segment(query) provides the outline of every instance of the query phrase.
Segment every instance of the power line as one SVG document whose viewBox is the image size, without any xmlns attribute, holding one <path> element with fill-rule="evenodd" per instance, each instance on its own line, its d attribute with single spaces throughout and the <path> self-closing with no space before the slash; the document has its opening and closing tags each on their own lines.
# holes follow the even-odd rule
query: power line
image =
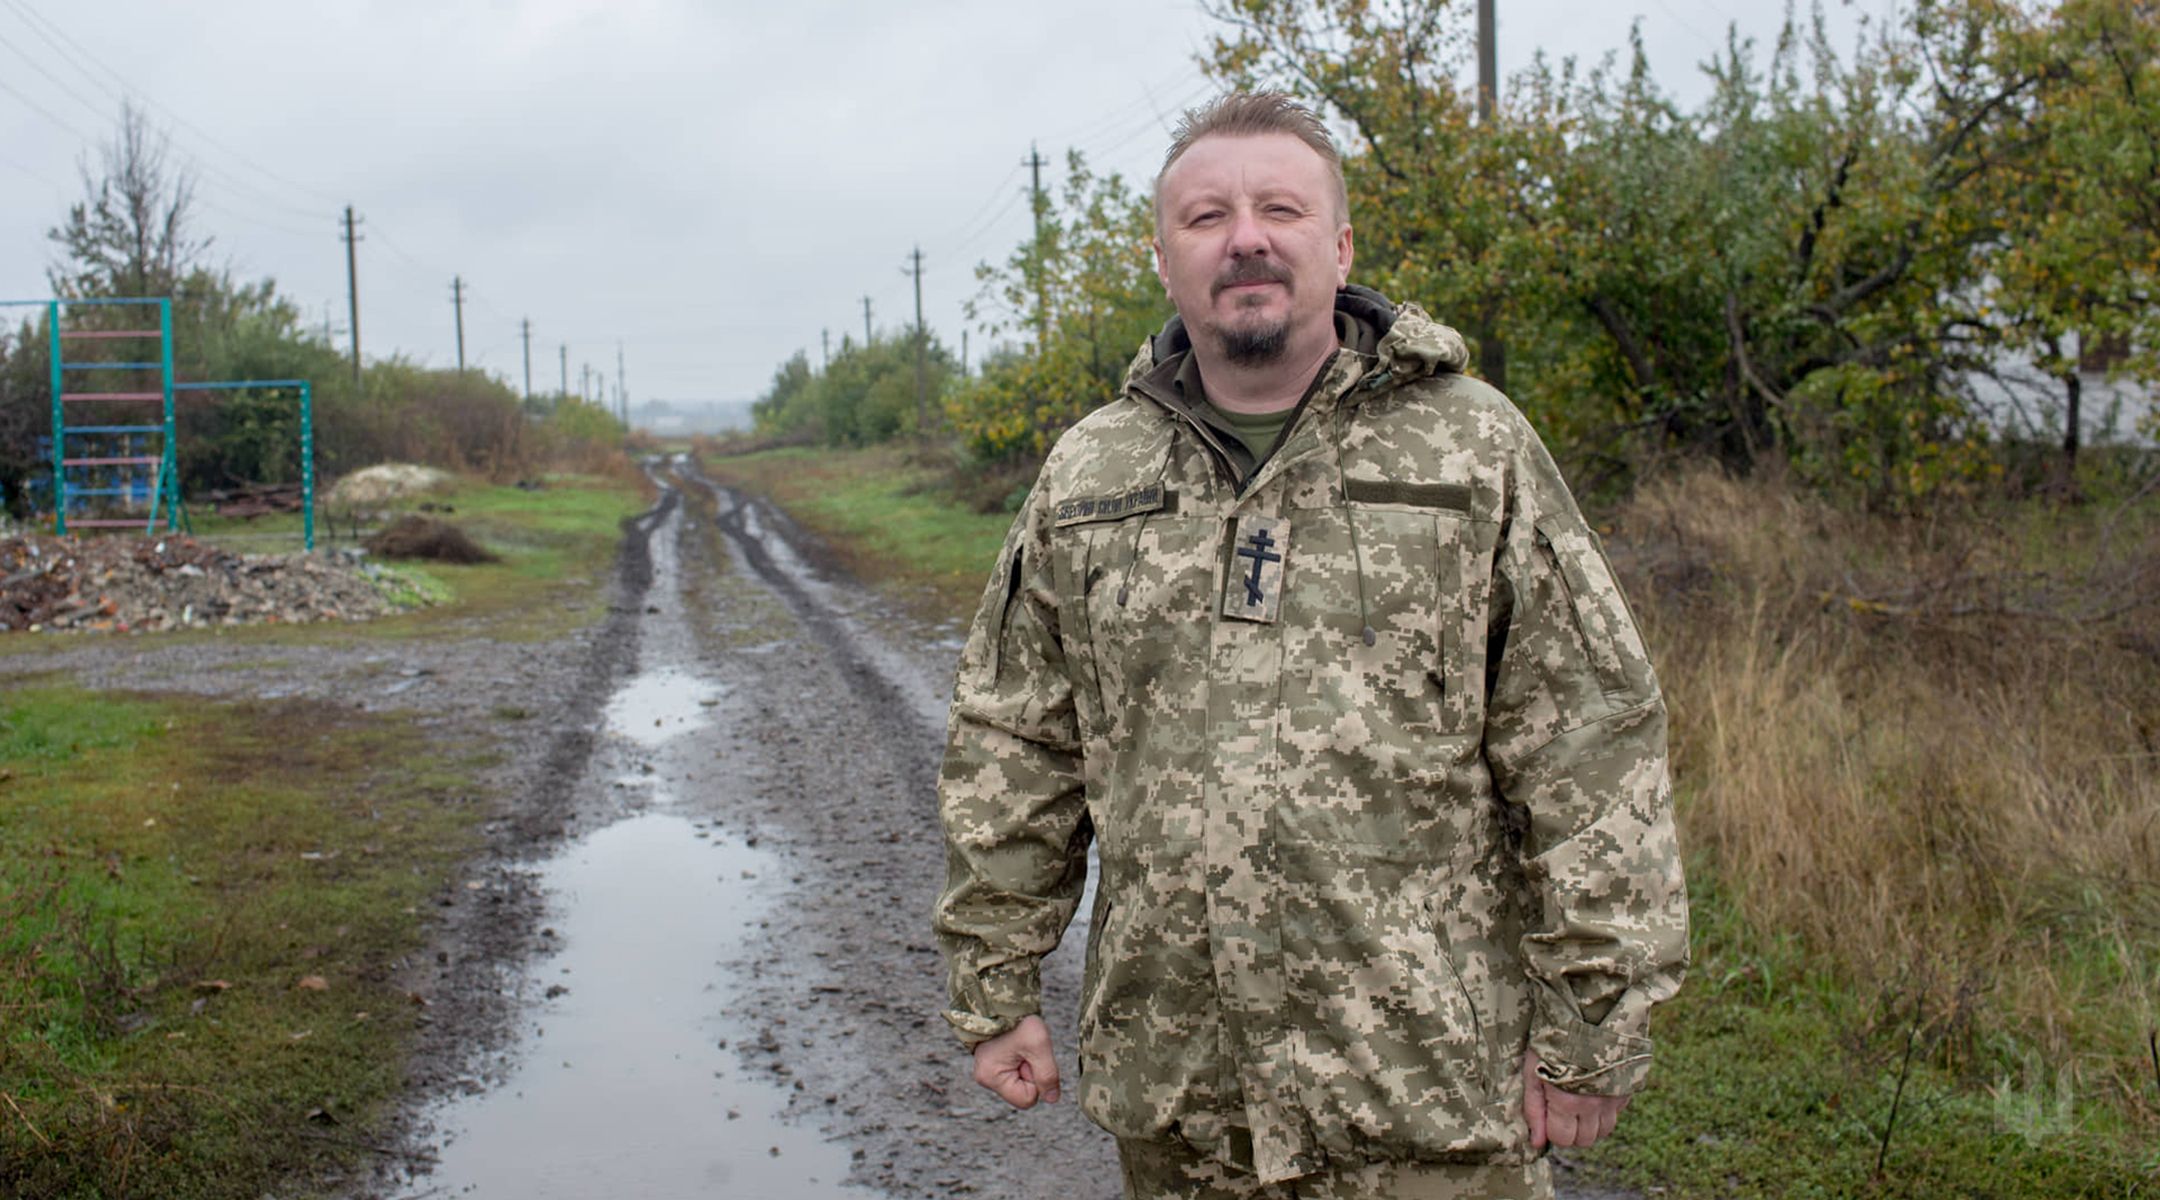
<svg viewBox="0 0 2160 1200">
<path fill-rule="evenodd" d="M 1005 204 L 967 240 L 939 251 L 944 258 L 960 259 L 968 250 L 996 232 L 1000 227 L 999 223 L 1028 194 L 1025 190 L 1015 189 L 1007 198 Z"/>
<path fill-rule="evenodd" d="M 1132 113 L 1145 106 L 1151 106 L 1153 91 L 1168 89 L 1190 79 L 1194 68 L 1188 63 L 1183 69 L 1150 85 L 1142 83 L 1140 96 L 1110 110 L 1063 129 L 1054 131 L 1047 140 L 1057 143 L 1077 143 L 1091 140 L 1109 128 L 1122 126 Z"/>
<path fill-rule="evenodd" d="M 330 194 L 297 182 L 257 164 L 137 88 L 125 76 L 109 67 L 92 54 L 55 22 L 41 14 L 25 0 L 0 0 L 24 18 L 29 28 L 94 84 L 121 100 L 133 95 L 149 107 L 163 111 L 168 119 L 265 178 L 288 189 L 309 193 L 334 204 L 337 199 Z M 120 85 L 121 93 L 115 93 L 97 80 L 95 73 L 81 64 L 86 60 Z M 59 43 L 81 55 L 80 61 Z"/>
<path fill-rule="evenodd" d="M 1099 141 L 1080 147 L 1087 158 L 1101 163 L 1117 151 L 1146 134 L 1163 131 L 1164 120 L 1151 112 L 1146 120 L 1129 127 L 1125 132 L 1106 144 Z M 1202 78 L 1173 101 L 1173 107 L 1181 110 L 1189 107 L 1214 89 L 1214 83 Z"/>
<path fill-rule="evenodd" d="M 220 202 L 199 195 L 191 197 L 192 202 L 198 203 L 206 209 L 220 213 L 245 225 L 307 240 L 319 240 L 320 230 L 304 230 L 242 211 Z"/>
<path fill-rule="evenodd" d="M 5 37 L 0 37 L 0 47 L 6 48 L 80 104 L 103 117 L 107 114 L 104 105 L 86 98 L 46 68 L 42 63 Z"/>
<path fill-rule="evenodd" d="M 989 196 L 969 218 L 945 233 L 929 240 L 933 248 L 942 245 L 946 240 L 975 230 L 978 220 L 996 204 L 1000 196 L 1010 196 L 1006 188 L 1018 174 L 1023 163 L 1010 168 L 1004 178 L 999 181 Z"/>
<path fill-rule="evenodd" d="M 49 186 L 64 192 L 70 185 L 61 184 L 39 170 L 11 158 L 0 157 L 0 164 L 45 183 Z"/>
<path fill-rule="evenodd" d="M 25 105 L 54 124 L 73 135 L 77 140 L 88 143 L 95 140 L 77 129 L 64 119 L 55 114 L 4 80 L 0 78 L 0 90 L 13 96 Z"/>
</svg>

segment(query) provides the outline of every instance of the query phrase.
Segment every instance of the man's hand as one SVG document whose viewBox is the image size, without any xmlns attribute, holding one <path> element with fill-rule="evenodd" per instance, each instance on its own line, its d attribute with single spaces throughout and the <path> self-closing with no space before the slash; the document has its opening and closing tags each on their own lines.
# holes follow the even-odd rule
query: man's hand
<svg viewBox="0 0 2160 1200">
<path fill-rule="evenodd" d="M 1059 1100 L 1059 1078 L 1048 1027 L 1041 1017 L 1030 1014 L 1009 1032 L 975 1046 L 973 1079 L 1016 1108 L 1029 1109 L 1038 1102 L 1055 1103 Z"/>
<path fill-rule="evenodd" d="M 1587 1148 L 1612 1132 L 1619 1116 L 1629 1103 L 1630 1096 L 1606 1096 L 1571 1093 L 1549 1083 L 1535 1072 L 1539 1061 L 1536 1051 L 1526 1051 L 1523 1068 L 1524 1088 L 1524 1109 L 1533 1151 L 1541 1149 L 1546 1145 Z"/>
</svg>

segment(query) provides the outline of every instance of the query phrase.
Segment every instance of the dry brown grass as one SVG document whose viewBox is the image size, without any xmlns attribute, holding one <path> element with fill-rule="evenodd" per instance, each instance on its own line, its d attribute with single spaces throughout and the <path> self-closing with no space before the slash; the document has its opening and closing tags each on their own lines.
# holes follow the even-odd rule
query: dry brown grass
<svg viewBox="0 0 2160 1200">
<path fill-rule="evenodd" d="M 1849 514 L 1773 481 L 1736 482 L 1702 471 L 1648 486 L 1622 511 L 1612 549 L 1657 652 L 1670 702 L 1685 835 L 1758 929 L 1792 931 L 1848 985 L 1892 998 L 1883 1011 L 1928 1012 L 1947 1055 L 1989 1079 L 2020 1054 L 2071 1070 L 2085 1096 L 2110 1098 L 2135 1126 L 2160 1126 L 2160 1084 L 2147 1052 L 2160 992 L 2160 508 L 2151 498 L 2112 509 L 1976 508 L 1919 519 Z"/>
</svg>

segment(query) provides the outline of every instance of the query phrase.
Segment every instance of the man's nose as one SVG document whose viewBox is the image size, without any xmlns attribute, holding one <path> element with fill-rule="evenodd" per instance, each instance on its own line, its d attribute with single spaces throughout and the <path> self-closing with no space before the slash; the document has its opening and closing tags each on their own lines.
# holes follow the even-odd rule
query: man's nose
<svg viewBox="0 0 2160 1200">
<path fill-rule="evenodd" d="M 1240 207 L 1232 213 L 1229 235 L 1229 251 L 1233 256 L 1241 258 L 1268 254 L 1268 241 L 1264 229 L 1255 212 L 1249 208 Z"/>
</svg>

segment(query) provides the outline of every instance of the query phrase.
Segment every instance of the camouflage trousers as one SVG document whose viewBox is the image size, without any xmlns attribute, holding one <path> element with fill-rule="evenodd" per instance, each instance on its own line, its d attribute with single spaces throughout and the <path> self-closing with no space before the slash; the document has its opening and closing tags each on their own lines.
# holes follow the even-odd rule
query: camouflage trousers
<svg viewBox="0 0 2160 1200">
<path fill-rule="evenodd" d="M 1180 1143 L 1120 1140 L 1118 1146 L 1126 1200 L 1554 1200 L 1549 1163 L 1544 1158 L 1527 1165 L 1375 1163 L 1267 1184 Z"/>
</svg>

